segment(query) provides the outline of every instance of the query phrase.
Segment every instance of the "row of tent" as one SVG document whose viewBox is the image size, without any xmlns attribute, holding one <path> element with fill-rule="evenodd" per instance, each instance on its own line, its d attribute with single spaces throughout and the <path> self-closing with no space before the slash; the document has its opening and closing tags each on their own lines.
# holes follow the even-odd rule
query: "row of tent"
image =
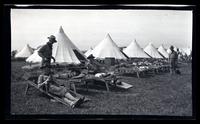
<svg viewBox="0 0 200 124">
<path fill-rule="evenodd" d="M 128 46 L 125 49 L 121 50 L 120 49 L 112 39 L 110 35 L 108 33 L 106 36 L 94 49 L 90 49 L 84 54 L 78 49 L 68 37 L 65 33 L 62 27 L 60 27 L 59 31 L 55 35 L 58 42 L 53 45 L 53 55 L 58 63 L 69 63 L 78 64 L 83 60 L 87 58 L 88 56 L 92 54 L 95 58 L 104 59 L 108 57 L 111 58 L 119 59 L 136 58 L 168 58 L 171 49 L 165 50 L 165 48 L 161 45 L 157 50 L 151 42 L 150 44 L 143 49 L 140 47 L 136 40 L 135 40 Z M 15 58 L 27 58 L 26 61 L 32 63 L 41 62 L 41 58 L 38 54 L 38 50 L 42 47 L 38 47 L 38 49 L 34 50 L 27 44 L 20 52 L 16 54 Z"/>
<path fill-rule="evenodd" d="M 94 49 L 90 48 L 85 54 L 87 57 L 92 54 L 94 57 L 98 58 L 103 59 L 107 57 L 112 57 L 118 59 L 126 59 L 128 55 L 129 58 L 168 58 L 171 51 L 169 47 L 166 51 L 162 44 L 158 49 L 151 43 L 149 43 L 143 50 L 137 42 L 136 40 L 132 41 L 127 47 L 122 50 L 120 50 L 112 39 L 109 34 L 107 34 L 103 41 L 98 44 Z M 184 55 L 189 55 L 191 54 L 191 50 L 189 48 L 187 49 L 179 49 L 179 53 L 180 52 Z M 177 49 L 178 48 L 174 47 L 174 50 L 177 51 Z"/>
</svg>

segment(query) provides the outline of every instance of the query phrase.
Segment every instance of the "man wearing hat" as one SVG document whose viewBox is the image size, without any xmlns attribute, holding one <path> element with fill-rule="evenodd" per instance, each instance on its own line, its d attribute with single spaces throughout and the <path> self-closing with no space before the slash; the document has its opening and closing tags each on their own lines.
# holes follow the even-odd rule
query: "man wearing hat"
<svg viewBox="0 0 200 124">
<path fill-rule="evenodd" d="M 177 62 L 176 64 L 178 57 L 178 56 L 176 52 L 175 53 L 174 48 L 172 45 L 170 48 L 171 52 L 172 51 L 169 55 L 170 71 L 171 74 L 175 74 L 176 69 L 177 65 L 176 67 Z"/>
<path fill-rule="evenodd" d="M 90 55 L 86 58 L 89 60 L 86 64 L 87 68 L 89 72 L 89 73 L 93 73 L 96 72 L 97 68 L 94 58 L 95 58 L 93 55 L 93 54 Z"/>
<path fill-rule="evenodd" d="M 38 52 L 39 56 L 43 59 L 42 60 L 41 68 L 48 67 L 50 67 L 51 59 L 53 59 L 55 63 L 55 59 L 52 55 L 52 48 L 53 44 L 57 42 L 55 36 L 54 35 L 50 35 L 52 36 L 48 37 L 49 41 L 43 46 L 42 46 Z"/>
</svg>

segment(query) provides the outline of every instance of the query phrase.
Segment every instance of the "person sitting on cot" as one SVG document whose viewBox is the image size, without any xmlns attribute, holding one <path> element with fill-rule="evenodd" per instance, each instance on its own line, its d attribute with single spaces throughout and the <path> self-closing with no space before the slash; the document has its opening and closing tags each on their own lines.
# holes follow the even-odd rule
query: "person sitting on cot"
<svg viewBox="0 0 200 124">
<path fill-rule="evenodd" d="M 75 97 L 70 93 L 66 87 L 58 84 L 53 77 L 52 72 L 50 72 L 49 68 L 46 68 L 46 73 L 42 74 L 38 77 L 38 88 L 42 87 L 42 85 L 43 87 L 45 83 L 47 87 L 47 92 L 48 92 L 59 97 L 60 97 L 73 108 L 76 107 L 80 106 L 83 102 L 85 98 L 84 96 L 82 97 Z"/>
</svg>

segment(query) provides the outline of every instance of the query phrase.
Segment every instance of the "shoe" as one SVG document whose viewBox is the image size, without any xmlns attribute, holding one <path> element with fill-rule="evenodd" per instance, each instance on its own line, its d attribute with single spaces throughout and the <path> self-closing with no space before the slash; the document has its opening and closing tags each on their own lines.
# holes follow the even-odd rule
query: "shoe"
<svg viewBox="0 0 200 124">
<path fill-rule="evenodd" d="M 81 98 L 80 97 L 77 101 L 73 102 L 74 103 L 70 106 L 73 108 L 80 106 L 80 105 L 82 102 Z"/>
<path fill-rule="evenodd" d="M 74 108 L 75 106 L 74 102 L 71 102 L 70 104 L 71 108 Z"/>
<path fill-rule="evenodd" d="M 81 100 L 81 102 L 85 102 L 84 99 L 85 101 L 85 96 L 84 96 L 80 98 Z"/>
<path fill-rule="evenodd" d="M 73 104 L 72 103 L 71 108 L 74 108 L 76 106 Z"/>
</svg>

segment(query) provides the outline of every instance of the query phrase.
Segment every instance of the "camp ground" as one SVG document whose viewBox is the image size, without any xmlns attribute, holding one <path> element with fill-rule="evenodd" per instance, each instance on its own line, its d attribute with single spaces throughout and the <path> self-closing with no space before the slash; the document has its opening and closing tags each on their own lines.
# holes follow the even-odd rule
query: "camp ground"
<svg viewBox="0 0 200 124">
<path fill-rule="evenodd" d="M 53 55 L 56 59 L 56 63 L 52 63 L 52 68 L 55 73 L 54 76 L 59 83 L 64 85 L 69 88 L 70 92 L 76 95 L 85 95 L 86 99 L 85 103 L 80 107 L 73 109 L 68 106 L 63 100 L 37 87 L 37 81 L 38 77 L 42 72 L 40 68 L 41 58 L 38 54 L 39 47 L 33 52 L 28 44 L 15 57 L 26 55 L 26 60 L 20 60 L 12 62 L 11 88 L 12 112 L 19 115 L 21 112 L 29 114 L 55 113 L 70 114 L 76 114 L 80 113 L 89 114 L 95 113 L 104 114 L 107 112 L 121 114 L 147 114 L 144 110 L 148 110 L 147 113 L 164 115 L 168 114 L 171 115 L 186 115 L 191 112 L 186 99 L 192 95 L 187 93 L 191 91 L 191 82 L 189 81 L 191 77 L 191 62 L 181 59 L 179 61 L 179 65 L 182 75 L 172 76 L 169 73 L 168 53 L 162 44 L 157 50 L 151 43 L 143 50 L 135 39 L 122 51 L 118 47 L 109 34 L 106 34 L 104 39 L 92 49 L 87 50 L 89 51 L 84 55 L 77 47 L 67 36 L 62 27 L 61 26 L 56 34 L 58 43 L 53 48 Z M 87 68 L 87 66 L 81 62 L 86 61 L 84 62 L 90 61 L 86 58 L 94 54 L 94 60 L 97 67 L 98 65 L 98 71 L 96 72 Z M 185 104 L 186 108 L 179 107 L 175 102 L 182 102 L 179 104 Z M 185 88 L 183 92 L 188 97 L 183 97 L 180 91 Z M 57 102 L 51 102 L 49 98 L 53 98 Z M 170 86 L 172 85 L 176 86 L 176 91 Z M 180 82 L 185 82 L 185 84 L 180 86 Z M 166 111 L 160 111 L 165 107 Z M 160 101 L 154 101 L 154 99 L 159 99 Z M 171 100 L 167 103 L 165 103 L 166 100 Z M 170 98 L 167 94 L 171 93 Z M 44 95 L 50 96 L 46 98 Z M 21 104 L 13 104 L 18 102 Z M 168 106 L 169 102 L 172 106 Z M 181 113 L 176 111 L 181 110 Z"/>
<path fill-rule="evenodd" d="M 15 26 L 13 32 L 11 62 L 11 109 L 11 114 L 16 115 L 32 115 L 36 114 L 43 115 L 47 114 L 54 115 L 141 115 L 176 116 L 192 116 L 193 111 L 192 100 L 192 49 L 189 41 L 182 39 L 179 34 L 174 35 L 170 31 L 174 31 L 167 24 L 175 23 L 179 22 L 170 20 L 165 22 L 171 14 L 164 14 L 163 21 L 150 20 L 157 17 L 158 13 L 150 18 L 146 18 L 149 14 L 143 16 L 142 12 L 137 15 L 142 18 L 134 17 L 138 14 L 133 14 L 128 10 L 120 14 L 121 17 L 128 16 L 122 20 L 113 15 L 121 13 L 108 10 L 108 12 L 103 10 L 101 12 L 92 10 L 85 13 L 78 11 L 70 10 L 70 15 L 67 11 L 61 10 L 66 13 L 60 15 L 55 11 L 51 11 L 51 14 L 42 14 L 41 18 L 45 19 L 56 13 L 58 22 L 55 24 L 54 20 L 35 21 L 37 24 L 43 24 L 42 27 L 32 27 L 31 34 L 27 32 L 26 37 L 21 38 L 20 32 L 16 37 L 16 28 L 20 26 L 16 24 L 18 18 L 11 23 Z M 50 66 L 43 66 L 41 62 L 46 60 L 41 57 L 40 51 L 47 44 L 51 42 L 49 36 L 55 36 L 56 42 L 52 46 L 52 56 L 55 60 L 50 62 Z M 62 88 L 58 94 L 51 92 L 52 84 L 56 82 L 58 89 Z M 79 97 L 75 104 L 72 104 L 64 97 L 73 98 Z M 177 55 L 177 61 L 172 63 L 172 55 Z M 170 73 L 175 62 L 176 68 L 175 73 Z M 178 31 L 179 27 L 183 27 L 181 22 L 175 33 L 181 33 L 182 30 Z M 46 68 L 52 71 L 48 74 L 44 73 Z M 24 39 L 22 46 L 16 42 Z M 22 15 L 30 16 L 30 13 L 23 12 Z M 46 28 L 44 22 L 52 25 Z M 32 13 L 32 15 L 37 20 L 37 16 Z M 169 19 L 178 19 L 178 17 L 173 17 Z M 171 49 L 174 45 L 174 51 Z M 76 18 L 77 14 L 80 17 Z M 179 44 L 184 42 L 186 44 Z M 31 37 L 34 36 L 35 40 Z M 101 16 L 106 18 L 100 18 Z M 119 22 L 119 24 L 114 23 Z"/>
</svg>

